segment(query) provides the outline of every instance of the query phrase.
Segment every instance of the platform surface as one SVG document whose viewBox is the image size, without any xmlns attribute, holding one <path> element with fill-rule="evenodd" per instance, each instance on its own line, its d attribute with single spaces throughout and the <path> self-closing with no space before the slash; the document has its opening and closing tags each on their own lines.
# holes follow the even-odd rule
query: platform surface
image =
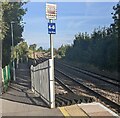
<svg viewBox="0 0 120 118">
<path fill-rule="evenodd" d="M 119 117 L 118 115 L 109 109 L 107 108 L 103 105 L 99 103 L 93 102 L 95 103 L 87 103 L 87 104 L 85 103 L 79 104 L 68 106 L 63 107 L 59 107 L 60 111 L 62 112 L 65 117 L 69 117 L 68 116 L 72 118 L 72 117 L 77 116 L 86 117 L 84 118 L 89 118 L 98 117 L 96 118 L 101 117 L 105 117 L 103 118 L 109 117 L 113 118 L 114 117 Z"/>
<path fill-rule="evenodd" d="M 91 118 L 95 116 L 98 118 L 99 116 L 102 117 L 100 116 L 105 117 L 118 117 L 118 115 L 106 107 L 102 104 L 101 103 L 93 102 L 95 103 L 81 104 L 77 105 L 88 114 L 88 116 L 92 117 Z"/>
<path fill-rule="evenodd" d="M 69 118 L 71 118 L 75 116 L 81 116 L 80 118 L 82 117 L 89 118 L 91 117 L 92 118 L 96 116 L 98 118 L 98 117 L 102 118 L 100 117 L 106 118 L 107 116 L 112 118 L 114 116 L 117 118 L 118 118 L 118 115 L 113 112 L 99 103 L 93 103 L 81 104 L 77 104 L 69 106 L 60 107 L 58 108 L 50 109 L 46 107 L 40 106 L 30 105 L 22 103 L 19 103 L 7 100 L 1 99 L 0 98 L 0 102 L 2 102 L 2 105 L 0 107 L 0 114 L 1 112 L 0 116 L 59 116 L 60 118 L 64 118 L 69 116 Z"/>
<path fill-rule="evenodd" d="M 1 99 L 0 100 L 2 103 L 2 107 L 0 107 L 0 113 L 3 113 L 1 114 L 0 115 L 0 116 L 61 116 L 61 118 L 64 118 L 63 115 L 58 108 L 52 109 L 50 109 L 46 107 L 40 106 L 30 105 L 22 103 L 15 102 L 7 100 Z M 16 118 L 18 117 L 14 117 Z"/>
<path fill-rule="evenodd" d="M 0 99 L 0 116 L 15 116 L 14 118 L 18 118 L 16 116 L 33 116 L 33 117 L 36 116 L 56 116 L 54 117 L 59 116 L 60 118 L 64 118 L 69 116 L 69 118 L 71 117 L 78 116 L 78 117 L 81 116 L 84 118 L 96 116 L 101 116 L 99 117 L 103 116 L 103 118 L 106 118 L 106 116 L 116 116 L 118 115 L 114 113 L 99 103 L 76 104 L 74 105 L 62 107 L 51 109 L 50 110 L 44 102 L 43 102 L 41 98 L 37 96 L 31 91 L 30 86 L 30 75 L 29 70 L 27 65 L 23 64 L 21 64 L 17 70 L 16 73 L 16 81 L 15 83 L 11 83 L 11 85 L 6 93 L 4 93 Z"/>
</svg>

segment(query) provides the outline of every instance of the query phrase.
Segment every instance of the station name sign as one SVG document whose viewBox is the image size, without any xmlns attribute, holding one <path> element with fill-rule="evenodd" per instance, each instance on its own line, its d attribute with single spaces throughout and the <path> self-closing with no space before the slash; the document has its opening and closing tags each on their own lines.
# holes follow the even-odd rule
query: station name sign
<svg viewBox="0 0 120 118">
<path fill-rule="evenodd" d="M 54 4 L 46 3 L 46 18 L 50 20 L 56 20 L 57 18 L 57 8 L 56 4 Z"/>
</svg>

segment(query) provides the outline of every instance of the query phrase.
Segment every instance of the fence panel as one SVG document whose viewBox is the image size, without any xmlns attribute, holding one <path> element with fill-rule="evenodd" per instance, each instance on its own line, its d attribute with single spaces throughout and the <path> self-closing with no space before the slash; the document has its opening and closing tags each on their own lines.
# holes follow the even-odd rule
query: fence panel
<svg viewBox="0 0 120 118">
<path fill-rule="evenodd" d="M 7 66 L 6 67 L 2 69 L 2 78 L 3 88 L 4 92 L 7 91 L 10 81 L 11 77 L 10 72 L 10 66 L 9 65 Z"/>
<path fill-rule="evenodd" d="M 50 73 L 49 68 L 50 70 L 49 64 L 49 60 L 47 60 L 43 62 L 34 67 L 33 66 L 32 64 L 31 69 L 31 85 L 32 85 L 31 87 L 33 92 L 35 92 L 35 94 L 40 96 L 48 105 L 51 105 L 50 98 L 50 80 L 49 75 L 50 75 L 49 71 Z"/>
</svg>

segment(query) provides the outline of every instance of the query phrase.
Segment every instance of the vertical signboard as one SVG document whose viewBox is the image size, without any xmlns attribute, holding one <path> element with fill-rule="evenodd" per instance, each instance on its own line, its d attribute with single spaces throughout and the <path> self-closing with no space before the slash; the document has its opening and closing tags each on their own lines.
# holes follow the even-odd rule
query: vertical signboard
<svg viewBox="0 0 120 118">
<path fill-rule="evenodd" d="M 56 4 L 54 4 L 46 3 L 46 18 L 50 20 L 56 20 L 57 18 L 57 9 Z"/>
<path fill-rule="evenodd" d="M 56 34 L 56 27 L 55 23 L 48 23 L 48 34 Z"/>
</svg>

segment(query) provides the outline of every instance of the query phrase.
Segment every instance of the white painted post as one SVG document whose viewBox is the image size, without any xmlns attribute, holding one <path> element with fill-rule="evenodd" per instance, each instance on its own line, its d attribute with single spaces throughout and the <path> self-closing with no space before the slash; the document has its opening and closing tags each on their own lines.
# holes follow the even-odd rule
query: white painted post
<svg viewBox="0 0 120 118">
<path fill-rule="evenodd" d="M 49 73 L 50 71 L 50 108 L 55 108 L 55 93 L 54 80 L 54 65 L 53 67 L 54 63 L 53 65 L 53 59 L 49 59 L 49 64 L 50 68 Z"/>
<path fill-rule="evenodd" d="M 54 48 L 53 43 L 53 34 L 50 34 L 50 50 L 51 54 L 50 52 L 51 57 L 50 62 L 50 101 L 51 103 L 50 108 L 55 108 L 55 94 L 54 81 L 54 50 L 53 46 Z M 52 21 L 50 18 L 49 22 L 52 23 Z"/>
<path fill-rule="evenodd" d="M 50 72 L 49 70 L 50 74 L 50 102 L 51 102 L 50 106 L 51 108 L 55 108 L 55 95 L 54 80 L 54 56 L 53 52 L 54 54 L 53 47 L 53 35 L 54 34 L 50 33 L 50 46 L 51 52 L 50 50 L 51 54 L 51 59 L 49 60 Z M 52 23 L 52 20 L 55 20 L 57 17 L 56 8 L 56 4 L 52 4 L 46 3 L 46 18 L 49 19 L 49 23 Z"/>
<path fill-rule="evenodd" d="M 33 75 L 34 77 L 33 72 L 33 65 L 31 65 L 31 89 L 34 93 L 33 84 L 33 78 L 34 80 Z"/>
</svg>

